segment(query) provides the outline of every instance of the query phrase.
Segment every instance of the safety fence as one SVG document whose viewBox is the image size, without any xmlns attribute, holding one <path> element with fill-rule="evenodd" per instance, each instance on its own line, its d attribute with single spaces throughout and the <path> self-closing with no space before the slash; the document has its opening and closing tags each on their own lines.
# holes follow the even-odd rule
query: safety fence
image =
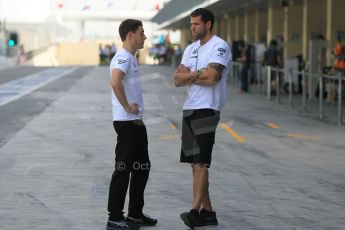
<svg viewBox="0 0 345 230">
<path fill-rule="evenodd" d="M 345 81 L 345 76 L 338 72 L 336 75 L 318 74 L 310 74 L 306 71 L 296 71 L 294 72 L 292 68 L 288 69 L 288 68 L 283 69 L 270 67 L 271 66 L 263 66 L 257 63 L 253 68 L 249 69 L 249 73 L 247 74 L 248 90 L 254 92 L 261 94 L 266 94 L 268 100 L 272 100 L 273 92 L 277 103 L 281 104 L 282 88 L 288 95 L 288 106 L 293 109 L 295 100 L 301 100 L 302 107 L 302 111 L 307 112 L 308 104 L 308 98 L 311 99 L 310 90 L 308 96 L 308 90 L 307 86 L 309 78 L 317 79 L 319 89 L 318 102 L 319 106 L 318 110 L 320 119 L 324 119 L 325 110 L 324 107 L 325 102 L 324 97 L 324 88 L 326 84 L 331 85 L 333 89 L 336 88 L 338 105 L 337 104 L 338 116 L 337 122 L 340 127 L 343 123 L 343 107 L 342 103 L 343 97 L 343 84 Z M 230 83 L 237 86 L 241 86 L 241 72 L 242 64 L 238 62 L 231 62 L 231 69 L 229 73 L 230 79 L 229 78 Z M 301 97 L 294 96 L 293 81 L 293 74 L 301 76 Z M 276 80 L 275 89 L 272 89 L 272 79 Z M 251 82 L 256 81 L 256 85 L 257 89 L 255 91 L 251 83 Z M 255 79 L 253 79 L 252 75 L 256 75 Z M 282 81 L 284 78 L 284 84 L 282 87 Z"/>
</svg>

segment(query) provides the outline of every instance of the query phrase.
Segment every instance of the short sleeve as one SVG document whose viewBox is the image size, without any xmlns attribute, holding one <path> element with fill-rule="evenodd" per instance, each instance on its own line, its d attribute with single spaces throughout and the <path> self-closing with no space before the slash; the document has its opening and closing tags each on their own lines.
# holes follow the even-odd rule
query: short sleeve
<svg viewBox="0 0 345 230">
<path fill-rule="evenodd" d="M 120 56 L 116 56 L 113 62 L 112 61 L 111 70 L 114 69 L 119 69 L 125 74 L 126 74 L 129 67 L 129 58 L 123 55 L 118 55 Z"/>
<path fill-rule="evenodd" d="M 230 61 L 231 61 L 232 57 L 231 51 L 229 46 L 224 42 L 223 42 L 215 45 L 215 46 L 211 53 L 211 57 L 209 61 L 209 63 L 218 63 L 226 67 L 228 66 Z"/>
</svg>

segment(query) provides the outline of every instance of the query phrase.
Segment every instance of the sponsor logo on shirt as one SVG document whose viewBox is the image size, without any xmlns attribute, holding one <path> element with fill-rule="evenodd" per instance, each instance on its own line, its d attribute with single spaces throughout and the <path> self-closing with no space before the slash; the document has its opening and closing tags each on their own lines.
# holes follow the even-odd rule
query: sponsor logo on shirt
<svg viewBox="0 0 345 230">
<path fill-rule="evenodd" d="M 192 56 L 191 54 L 190 58 L 198 58 L 198 51 L 200 47 L 197 48 L 192 51 Z"/>
<path fill-rule="evenodd" d="M 191 54 L 190 58 L 197 58 L 198 56 L 198 49 L 194 49 L 192 52 L 192 56 Z"/>
<path fill-rule="evenodd" d="M 123 64 L 127 62 L 127 60 L 123 59 L 118 59 L 118 64 Z"/>
<path fill-rule="evenodd" d="M 218 52 L 217 56 L 222 56 L 226 53 L 226 49 L 222 48 L 218 48 Z"/>
</svg>

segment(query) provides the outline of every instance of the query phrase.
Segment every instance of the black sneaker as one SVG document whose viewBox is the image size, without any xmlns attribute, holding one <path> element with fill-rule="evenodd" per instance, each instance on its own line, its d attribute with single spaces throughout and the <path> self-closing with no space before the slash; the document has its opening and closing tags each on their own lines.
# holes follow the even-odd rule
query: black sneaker
<svg viewBox="0 0 345 230">
<path fill-rule="evenodd" d="M 216 212 L 212 211 L 207 211 L 206 209 L 202 209 L 200 212 L 198 225 L 197 226 L 217 225 L 218 225 L 217 217 L 216 216 Z"/>
<path fill-rule="evenodd" d="M 195 226 L 198 226 L 199 222 L 199 211 L 196 209 L 192 209 L 188 212 L 185 212 L 181 214 L 180 213 L 180 217 L 184 223 L 186 225 L 192 229 L 194 229 Z"/>
<path fill-rule="evenodd" d="M 141 226 L 153 226 L 157 224 L 157 219 L 154 219 L 149 216 L 145 214 L 142 214 L 139 218 L 135 218 L 128 216 L 127 217 L 127 222 L 130 223 Z"/>
<path fill-rule="evenodd" d="M 135 230 L 139 229 L 139 226 L 137 225 L 132 224 L 127 222 L 126 220 L 122 219 L 117 221 L 108 220 L 106 227 L 106 230 Z"/>
</svg>

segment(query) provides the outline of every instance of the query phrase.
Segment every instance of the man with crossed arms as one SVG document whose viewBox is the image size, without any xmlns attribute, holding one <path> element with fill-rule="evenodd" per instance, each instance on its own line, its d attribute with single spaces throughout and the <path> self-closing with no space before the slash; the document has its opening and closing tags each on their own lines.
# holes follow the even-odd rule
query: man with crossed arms
<svg viewBox="0 0 345 230">
<path fill-rule="evenodd" d="M 175 84 L 177 87 L 184 86 L 188 86 L 188 95 L 183 106 L 182 135 L 182 142 L 180 162 L 191 164 L 193 176 L 193 202 L 192 209 L 188 212 L 182 213 L 180 216 L 184 223 L 192 229 L 199 226 L 214 225 L 218 224 L 216 213 L 213 211 L 209 194 L 208 169 L 211 163 L 212 150 L 215 138 L 215 131 L 219 121 L 220 112 L 223 108 L 225 104 L 227 96 L 227 88 L 226 79 L 228 72 L 228 67 L 232 57 L 230 48 L 226 42 L 217 36 L 213 34 L 212 29 L 214 22 L 214 16 L 212 12 L 203 8 L 195 9 L 191 14 L 191 30 L 193 39 L 198 40 L 186 48 L 182 58 L 181 64 L 178 66 L 174 75 Z"/>
</svg>

